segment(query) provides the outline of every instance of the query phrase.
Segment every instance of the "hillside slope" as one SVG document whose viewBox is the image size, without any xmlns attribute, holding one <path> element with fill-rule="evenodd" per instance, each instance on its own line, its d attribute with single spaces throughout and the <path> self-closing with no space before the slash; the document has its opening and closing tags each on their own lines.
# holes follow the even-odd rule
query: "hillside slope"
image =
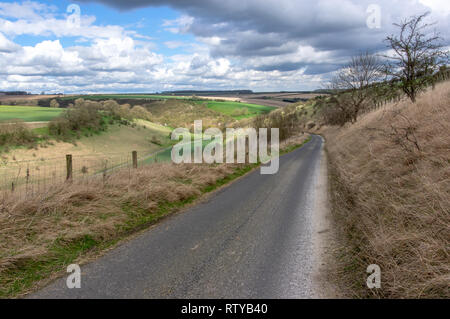
<svg viewBox="0 0 450 319">
<path fill-rule="evenodd" d="M 326 138 L 330 164 L 333 209 L 341 247 L 338 251 L 338 271 L 343 287 L 349 287 L 349 295 L 361 297 L 416 298 L 450 298 L 450 109 L 450 82 L 445 82 L 428 91 L 413 105 L 407 99 L 365 115 L 356 124 L 337 128 L 323 128 L 322 132 Z M 381 289 L 368 290 L 366 286 L 366 269 L 371 263 L 381 266 Z"/>
</svg>

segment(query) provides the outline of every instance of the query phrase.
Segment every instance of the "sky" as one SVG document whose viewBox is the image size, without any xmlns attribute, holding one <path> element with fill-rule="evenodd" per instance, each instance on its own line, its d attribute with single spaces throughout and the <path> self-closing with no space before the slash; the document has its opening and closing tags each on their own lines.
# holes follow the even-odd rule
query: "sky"
<svg viewBox="0 0 450 319">
<path fill-rule="evenodd" d="M 446 0 L 240 0 L 85 0 L 71 1 L 32 0 L 26 1 L 0 1 L 0 91 L 18 90 L 36 93 L 108 93 L 133 92 L 148 93 L 172 90 L 218 90 L 247 89 L 255 91 L 294 91 L 320 89 L 331 74 L 348 62 L 351 56 L 362 52 L 381 53 L 387 50 L 383 38 L 397 31 L 393 24 L 414 15 L 430 11 L 429 22 L 436 22 L 435 28 L 441 35 L 446 46 L 450 46 L 450 1 Z"/>
</svg>

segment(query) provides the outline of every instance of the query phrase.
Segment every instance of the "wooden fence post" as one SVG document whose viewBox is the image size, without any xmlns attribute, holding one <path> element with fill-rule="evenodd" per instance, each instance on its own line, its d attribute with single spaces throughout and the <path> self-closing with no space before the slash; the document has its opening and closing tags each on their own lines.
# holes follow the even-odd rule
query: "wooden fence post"
<svg viewBox="0 0 450 319">
<path fill-rule="evenodd" d="M 73 174 L 72 156 L 73 155 L 67 154 L 66 157 L 66 165 L 67 175 L 66 180 L 72 180 Z"/>
<path fill-rule="evenodd" d="M 108 160 L 105 160 L 104 165 L 104 169 L 102 174 L 103 178 L 103 185 L 105 184 L 106 180 L 107 168 L 108 170 L 107 166 L 108 164 Z"/>
<path fill-rule="evenodd" d="M 134 169 L 136 169 L 138 164 L 137 161 L 137 151 L 133 151 L 132 154 L 132 164 Z"/>
</svg>

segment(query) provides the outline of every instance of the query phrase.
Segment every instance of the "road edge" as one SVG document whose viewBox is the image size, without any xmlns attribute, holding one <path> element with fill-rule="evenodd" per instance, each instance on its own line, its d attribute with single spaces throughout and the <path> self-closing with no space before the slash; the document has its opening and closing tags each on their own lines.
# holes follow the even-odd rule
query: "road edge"
<svg viewBox="0 0 450 319">
<path fill-rule="evenodd" d="M 314 256 L 314 271 L 313 275 L 314 291 L 314 298 L 327 299 L 339 298 L 341 297 L 336 286 L 331 279 L 330 271 L 332 267 L 334 255 L 333 253 L 336 233 L 334 229 L 331 213 L 331 207 L 329 198 L 328 167 L 328 163 L 327 154 L 325 150 L 325 140 L 322 136 L 318 135 L 322 140 L 322 146 L 320 152 L 320 160 L 317 179 L 314 186 L 315 200 L 315 208 L 312 221 L 313 225 L 313 233 L 312 237 Z"/>
</svg>

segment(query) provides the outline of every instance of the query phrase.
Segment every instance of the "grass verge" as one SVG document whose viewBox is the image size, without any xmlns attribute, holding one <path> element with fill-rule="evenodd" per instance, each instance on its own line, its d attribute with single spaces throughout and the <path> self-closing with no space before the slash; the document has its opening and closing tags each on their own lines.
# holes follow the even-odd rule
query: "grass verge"
<svg viewBox="0 0 450 319">
<path fill-rule="evenodd" d="M 334 220 L 337 228 L 339 247 L 337 254 L 338 269 L 335 273 L 341 284 L 347 288 L 349 296 L 361 298 L 449 298 L 450 261 L 450 152 L 450 110 L 448 106 L 450 98 L 450 82 L 437 85 L 424 94 L 413 104 L 407 99 L 362 116 L 357 123 L 339 128 L 328 128 L 323 130 L 330 162 L 329 170 Z M 366 285 L 367 274 L 366 269 L 371 263 L 381 267 L 381 289 L 368 289 Z"/>
</svg>

